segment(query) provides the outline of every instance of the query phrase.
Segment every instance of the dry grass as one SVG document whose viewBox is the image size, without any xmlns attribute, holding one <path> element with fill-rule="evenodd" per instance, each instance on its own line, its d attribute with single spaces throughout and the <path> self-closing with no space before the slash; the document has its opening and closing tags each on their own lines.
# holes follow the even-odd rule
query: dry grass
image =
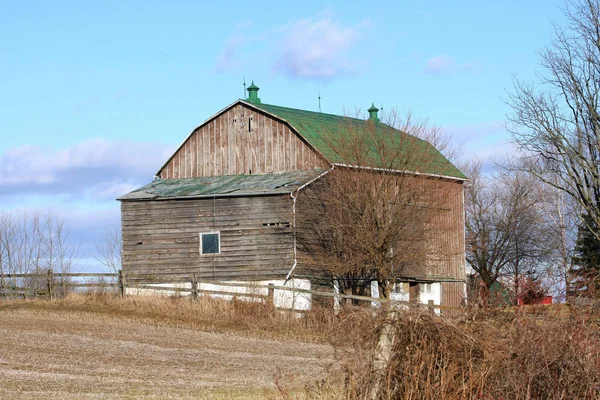
<svg viewBox="0 0 600 400">
<path fill-rule="evenodd" d="M 123 299 L 112 294 L 96 293 L 90 293 L 83 295 L 72 294 L 65 298 L 52 301 L 13 301 L 0 304 L 0 310 L 12 308 L 54 311 L 83 311 L 97 314 L 128 318 L 149 323 L 180 327 L 186 327 L 219 332 L 241 332 L 245 334 L 268 338 L 287 339 L 295 339 L 307 341 L 324 341 L 324 335 L 329 331 L 331 324 L 337 319 L 330 311 L 318 308 L 305 313 L 303 318 L 298 318 L 298 313 L 277 309 L 264 303 L 240 301 L 224 301 L 203 297 L 198 301 L 190 301 L 190 297 L 146 296 L 129 296 Z"/>
<path fill-rule="evenodd" d="M 93 398 L 224 398 L 272 398 L 303 390 L 304 384 L 323 376 L 324 369 L 334 361 L 331 346 L 317 343 L 319 329 L 316 329 L 318 316 L 301 319 L 256 305 L 214 301 L 191 302 L 187 300 L 158 297 L 140 297 L 124 299 L 106 295 L 72 296 L 56 301 L 17 301 L 0 303 L 0 398 L 51 398 L 70 399 Z M 310 339 L 313 343 L 298 340 L 299 338 Z"/>
<path fill-rule="evenodd" d="M 385 387 L 379 394 L 381 399 L 594 399 L 600 399 L 600 331 L 596 312 L 573 310 L 568 318 L 564 318 L 564 310 L 559 308 L 557 314 L 534 310 L 525 314 L 513 311 L 465 312 L 451 318 L 438 318 L 422 312 L 406 312 L 392 324 L 395 336 L 392 355 L 385 373 Z M 333 386 L 342 378 L 345 382 L 344 392 L 348 398 L 366 398 L 376 379 L 371 368 L 372 352 L 382 326 L 386 323 L 385 314 L 381 312 L 372 328 L 337 338 L 336 348 L 352 348 L 341 353 L 342 371 L 333 379 Z"/>
<path fill-rule="evenodd" d="M 366 308 L 347 309 L 337 316 L 323 309 L 306 312 L 302 318 L 259 303 L 230 302 L 205 299 L 195 302 L 182 298 L 140 296 L 121 299 L 113 295 L 73 295 L 58 301 L 16 301 L 0 303 L 0 398 L 178 398 L 253 399 L 272 398 L 295 399 L 364 399 L 373 383 L 372 352 L 386 319 L 385 310 L 376 311 Z M 597 310 L 570 310 L 564 307 L 542 307 L 523 310 L 488 311 L 472 310 L 441 318 L 413 311 L 405 311 L 392 325 L 395 338 L 380 399 L 600 399 L 600 319 Z"/>
</svg>

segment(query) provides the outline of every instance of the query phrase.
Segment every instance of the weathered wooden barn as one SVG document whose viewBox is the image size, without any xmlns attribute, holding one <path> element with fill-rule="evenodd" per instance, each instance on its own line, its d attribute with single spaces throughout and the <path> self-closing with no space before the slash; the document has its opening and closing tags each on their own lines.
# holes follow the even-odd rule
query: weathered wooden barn
<svg viewBox="0 0 600 400">
<path fill-rule="evenodd" d="M 258 98 L 258 88 L 253 83 L 248 89 L 249 97 L 225 107 L 194 130 L 158 171 L 154 181 L 120 198 L 121 203 L 123 248 L 122 265 L 124 273 L 171 273 L 175 275 L 197 274 L 199 280 L 232 281 L 265 281 L 282 283 L 289 277 L 304 278 L 306 287 L 310 287 L 310 278 L 303 276 L 294 235 L 295 202 L 298 192 L 320 179 L 334 168 L 348 168 L 335 149 L 335 138 L 344 135 L 345 126 L 378 122 L 376 107 L 369 109 L 370 121 L 264 104 Z M 463 184 L 467 178 L 436 150 L 435 161 L 424 171 L 411 171 L 416 174 L 436 177 L 432 184 L 456 188 L 444 201 L 444 223 L 452 228 L 431 239 L 453 249 L 452 255 L 432 264 L 428 271 L 417 276 L 405 276 L 406 286 L 398 285 L 398 297 L 416 293 L 423 303 L 433 299 L 436 304 L 459 305 L 465 296 Z M 373 164 L 358 167 L 378 167 Z"/>
</svg>

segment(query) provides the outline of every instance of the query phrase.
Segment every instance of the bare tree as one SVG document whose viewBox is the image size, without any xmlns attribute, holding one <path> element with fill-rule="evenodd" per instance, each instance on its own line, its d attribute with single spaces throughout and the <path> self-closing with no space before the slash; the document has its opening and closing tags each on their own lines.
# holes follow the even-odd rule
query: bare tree
<svg viewBox="0 0 600 400">
<path fill-rule="evenodd" d="M 488 290 L 497 281 L 502 278 L 505 284 L 511 284 L 516 298 L 522 293 L 521 283 L 526 279 L 544 271 L 552 262 L 557 246 L 556 236 L 551 222 L 545 215 L 545 195 L 542 184 L 533 177 L 523 172 L 511 170 L 499 174 L 484 176 L 481 171 L 481 161 L 477 160 L 464 168 L 470 178 L 470 183 L 465 190 L 467 262 L 479 276 Z"/>
<path fill-rule="evenodd" d="M 504 229 L 506 218 L 504 214 L 506 210 L 500 207 L 500 193 L 496 186 L 491 184 L 482 173 L 482 160 L 477 160 L 462 168 L 471 180 L 465 190 L 466 227 L 466 252 L 467 262 L 480 277 L 488 289 L 497 281 L 509 261 L 510 243 L 510 234 L 507 229 Z"/>
<path fill-rule="evenodd" d="M 571 273 L 573 266 L 573 260 L 578 230 L 579 223 L 581 216 L 581 211 L 574 199 L 565 192 L 553 186 L 546 185 L 544 189 L 544 196 L 545 200 L 543 204 L 545 217 L 549 224 L 551 230 L 555 236 L 554 242 L 556 246 L 551 263 L 549 263 L 544 280 L 547 285 L 554 296 L 559 296 L 564 300 L 566 299 L 571 283 L 572 278 Z"/>
<path fill-rule="evenodd" d="M 107 268 L 111 273 L 117 273 L 121 268 L 121 257 L 122 243 L 120 226 L 116 226 L 112 227 L 108 227 L 104 230 L 103 235 L 100 241 L 96 243 L 97 254 L 95 255 L 95 259 Z"/>
<path fill-rule="evenodd" d="M 544 207 L 546 200 L 545 187 L 534 177 L 526 173 L 518 171 L 504 172 L 500 179 L 502 191 L 500 195 L 500 204 L 506 211 L 507 220 L 504 226 L 509 235 L 509 243 L 508 262 L 502 273 L 507 282 L 512 283 L 514 295 L 516 299 L 522 298 L 531 287 L 523 287 L 523 282 L 537 282 L 539 277 L 546 276 L 546 272 L 552 264 L 559 245 L 559 238 L 556 234 L 551 220 L 547 218 Z"/>
<path fill-rule="evenodd" d="M 304 257 L 302 261 L 307 268 L 315 268 L 341 283 L 343 289 L 361 295 L 372 279 L 378 281 L 381 293 L 386 298 L 389 294 L 389 284 L 399 277 L 424 277 L 430 266 L 443 263 L 450 264 L 452 256 L 460 257 L 461 250 L 447 242 L 439 233 L 452 229 L 452 219 L 446 216 L 450 211 L 442 205 L 449 198 L 461 197 L 462 185 L 446 183 L 430 172 L 449 164 L 436 148 L 422 138 L 426 137 L 440 145 L 439 130 L 429 128 L 425 122 L 416 122 L 408 115 L 403 118 L 392 112 L 386 124 L 374 121 L 348 120 L 344 130 L 347 134 L 333 137 L 328 145 L 335 151 L 335 157 L 338 161 L 326 176 L 299 193 L 297 210 L 298 216 L 297 240 Z"/>
<path fill-rule="evenodd" d="M 600 21 L 600 0 L 575 0 L 568 3 L 565 11 L 568 22 L 567 28 L 556 27 L 553 44 L 541 53 L 542 71 L 536 84 L 529 84 L 516 80 L 514 92 L 509 101 L 513 111 L 509 118 L 513 122 L 509 125 L 514 141 L 521 150 L 524 161 L 523 168 L 547 184 L 567 193 L 590 218 L 596 226 L 600 226 Z M 600 239 L 600 232 L 593 231 L 594 235 Z"/>
<path fill-rule="evenodd" d="M 0 214 L 0 271 L 1 285 L 8 284 L 27 288 L 27 290 L 34 292 L 44 287 L 47 278 L 46 274 L 51 270 L 63 273 L 68 273 L 78 258 L 78 245 L 72 242 L 69 234 L 69 230 L 63 219 L 51 211 L 44 213 L 37 210 L 17 210 Z M 40 278 L 22 279 L 5 279 L 7 274 L 37 274 Z"/>
</svg>

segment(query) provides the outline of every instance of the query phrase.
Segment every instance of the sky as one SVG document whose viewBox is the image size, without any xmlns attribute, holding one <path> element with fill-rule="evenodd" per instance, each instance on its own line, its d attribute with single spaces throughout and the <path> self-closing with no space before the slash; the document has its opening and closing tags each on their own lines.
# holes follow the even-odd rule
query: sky
<svg viewBox="0 0 600 400">
<path fill-rule="evenodd" d="M 513 152 L 504 124 L 510 109 L 506 103 L 515 78 L 532 82 L 540 69 L 538 52 L 551 43 L 553 24 L 564 25 L 562 0 L 516 0 L 486 1 L 454 0 L 353 2 L 343 1 L 218 1 L 183 0 L 23 1 L 0 0 L 0 213 L 23 209 L 52 210 L 64 218 L 80 248 L 79 271 L 99 271 L 103 269 L 94 258 L 95 246 L 105 229 L 118 226 L 120 215 L 118 197 L 151 181 L 156 171 L 195 127 L 244 95 L 243 83 L 256 83 L 263 103 L 317 111 L 321 97 L 321 111 L 334 114 L 365 113 L 372 102 L 385 111 L 409 112 L 440 128 L 451 137 L 453 145 L 464 148 L 464 157 L 502 157 Z"/>
</svg>

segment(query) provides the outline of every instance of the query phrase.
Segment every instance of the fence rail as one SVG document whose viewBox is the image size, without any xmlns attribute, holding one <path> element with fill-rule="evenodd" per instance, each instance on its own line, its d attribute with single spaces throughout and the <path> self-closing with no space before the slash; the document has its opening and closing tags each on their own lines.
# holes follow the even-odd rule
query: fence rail
<svg viewBox="0 0 600 400">
<path fill-rule="evenodd" d="M 51 270 L 47 272 L 19 274 L 0 274 L 0 297 L 40 297 L 53 298 L 67 293 L 67 288 L 73 292 L 77 289 L 106 288 L 113 289 L 122 296 L 126 295 L 128 289 L 132 289 L 156 291 L 164 291 L 172 293 L 189 293 L 192 299 L 196 299 L 204 295 L 217 295 L 256 299 L 273 303 L 275 290 L 336 299 L 338 300 L 347 299 L 361 302 L 405 304 L 415 307 L 415 303 L 389 299 L 313 290 L 280 285 L 222 281 L 200 280 L 193 274 L 189 276 L 161 274 L 131 274 L 120 271 L 116 273 L 56 273 Z M 420 305 L 432 309 L 454 309 L 456 308 L 436 305 L 431 301 L 426 305 Z M 89 278 L 96 279 L 103 279 L 107 278 L 114 282 L 90 282 Z M 236 292 L 230 288 L 255 289 L 251 291 Z M 208 284 L 218 286 L 212 289 L 201 288 L 202 284 Z M 168 286 L 182 283 L 189 284 L 189 287 Z M 73 278 L 85 279 L 82 281 L 74 280 Z"/>
</svg>

